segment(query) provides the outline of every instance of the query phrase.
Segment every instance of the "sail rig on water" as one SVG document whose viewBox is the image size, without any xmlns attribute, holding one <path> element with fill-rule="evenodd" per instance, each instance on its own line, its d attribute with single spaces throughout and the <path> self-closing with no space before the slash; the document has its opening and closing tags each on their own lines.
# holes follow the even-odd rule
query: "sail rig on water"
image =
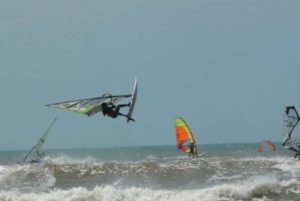
<svg viewBox="0 0 300 201">
<path fill-rule="evenodd" d="M 176 117 L 175 119 L 176 137 L 176 145 L 178 149 L 184 152 L 189 153 L 193 153 L 197 158 L 198 156 L 198 154 L 196 142 L 194 137 L 190 129 L 182 117 Z M 194 151 L 191 152 L 190 144 L 194 144 Z"/>
<path fill-rule="evenodd" d="M 300 119 L 299 115 L 295 107 L 293 106 L 288 106 L 287 108 L 286 106 L 284 113 L 284 117 L 283 122 L 284 120 L 284 126 L 285 130 L 283 143 L 282 146 L 286 148 L 295 152 L 296 152 L 296 156 L 295 157 L 299 156 L 300 152 L 300 127 L 299 123 Z"/>
<path fill-rule="evenodd" d="M 41 149 L 52 127 L 55 123 L 57 119 L 55 118 L 51 124 L 41 137 L 39 140 L 32 148 L 27 154 L 23 160 L 23 162 L 36 163 L 40 163 L 42 158 L 44 155 L 44 154 Z"/>
</svg>

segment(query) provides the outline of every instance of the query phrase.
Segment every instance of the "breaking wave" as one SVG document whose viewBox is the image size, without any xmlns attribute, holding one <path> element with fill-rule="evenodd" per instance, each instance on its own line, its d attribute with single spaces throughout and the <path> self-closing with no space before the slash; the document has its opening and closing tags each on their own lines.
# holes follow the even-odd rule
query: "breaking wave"
<svg viewBox="0 0 300 201">
<path fill-rule="evenodd" d="M 20 164 L 8 166 L 0 166 L 0 201 L 41 200 L 49 201 L 62 200 L 92 200 L 118 200 L 122 201 L 141 200 L 145 201 L 150 200 L 186 200 L 190 201 L 197 200 L 249 200 L 253 201 L 282 200 L 296 200 L 300 194 L 300 184 L 299 179 L 300 173 L 300 161 L 285 157 L 274 157 L 270 158 L 262 157 L 245 158 L 239 159 L 227 157 L 222 158 L 218 157 L 195 159 L 189 159 L 180 157 L 164 159 L 160 159 L 151 155 L 145 160 L 133 162 L 107 161 L 101 161 L 92 157 L 76 158 L 65 155 L 54 157 L 48 157 L 43 164 Z"/>
<path fill-rule="evenodd" d="M 73 200 L 80 201 L 102 201 L 111 200 L 130 201 L 134 200 L 149 201 L 155 200 L 160 201 L 167 201 L 171 200 L 176 201 L 183 201 L 181 200 L 190 201 L 211 201 L 230 200 L 234 201 L 241 200 L 261 201 L 270 200 L 274 198 L 287 200 L 295 200 L 300 195 L 300 186 L 299 182 L 295 180 L 283 181 L 279 181 L 273 178 L 266 177 L 260 178 L 254 178 L 256 177 L 237 183 L 232 183 L 217 185 L 200 189 L 186 190 L 154 190 L 150 188 L 140 188 L 136 187 L 126 188 L 120 188 L 110 185 L 102 187 L 98 186 L 92 189 L 88 189 L 83 187 L 76 187 L 64 190 L 60 189 L 53 189 L 46 192 L 38 193 L 23 193 L 15 191 L 0 192 L 0 201 L 18 201 L 22 200 L 35 201 L 39 200 L 50 201 L 59 201 L 64 200 L 69 201 Z"/>
<path fill-rule="evenodd" d="M 42 191 L 47 189 L 50 187 L 55 185 L 56 180 L 52 173 L 45 169 L 40 165 L 32 165 L 26 164 L 28 165 L 18 165 L 10 166 L 4 167 L 6 166 L 1 166 L 0 177 L 0 189 L 3 190 L 8 190 L 15 189 L 21 191 L 27 192 L 28 191 Z"/>
</svg>

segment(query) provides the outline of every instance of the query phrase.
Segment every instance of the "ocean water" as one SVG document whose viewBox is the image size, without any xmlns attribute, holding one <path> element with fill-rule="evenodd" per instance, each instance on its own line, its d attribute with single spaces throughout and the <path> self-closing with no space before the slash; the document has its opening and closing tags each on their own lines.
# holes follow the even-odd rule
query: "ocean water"
<svg viewBox="0 0 300 201">
<path fill-rule="evenodd" d="M 300 200 L 300 161 L 293 158 L 293 153 L 285 150 L 278 145 L 275 154 L 268 151 L 261 153 L 257 152 L 258 144 L 231 144 L 201 145 L 197 147 L 206 154 L 203 158 L 189 159 L 187 155 L 179 151 L 173 146 L 106 148 L 72 149 L 66 150 L 45 150 L 47 156 L 42 164 L 21 164 L 20 162 L 26 151 L 0 151 L 0 201 L 225 201 L 229 200 L 236 201 L 240 200 L 259 201 L 279 200 L 290 201 Z"/>
</svg>

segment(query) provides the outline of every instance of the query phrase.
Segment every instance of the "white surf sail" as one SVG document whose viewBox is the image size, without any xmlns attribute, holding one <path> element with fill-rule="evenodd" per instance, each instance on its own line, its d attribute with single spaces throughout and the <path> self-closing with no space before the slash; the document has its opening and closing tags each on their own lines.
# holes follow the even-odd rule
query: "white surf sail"
<svg viewBox="0 0 300 201">
<path fill-rule="evenodd" d="M 23 162 L 35 163 L 39 163 L 44 155 L 44 154 L 41 149 L 52 127 L 56 121 L 56 117 L 51 124 L 41 137 L 39 140 L 32 148 L 27 154 L 23 160 Z"/>
<path fill-rule="evenodd" d="M 286 148 L 296 152 L 299 152 L 300 150 L 300 122 L 299 124 L 300 119 L 299 115 L 295 107 L 293 106 L 289 106 L 285 108 L 284 117 L 283 121 L 285 130 L 284 133 L 284 138 L 283 143 L 282 145 Z"/>
<path fill-rule="evenodd" d="M 102 109 L 101 104 L 105 102 L 108 103 L 115 103 L 121 100 L 121 99 L 131 97 L 131 94 L 127 95 L 114 95 L 104 94 L 103 96 L 99 97 L 84 99 L 68 101 L 56 103 L 48 104 L 46 106 L 54 108 L 64 109 L 63 110 L 75 112 L 88 115 L 89 116 L 91 116 L 101 111 L 102 111 Z"/>
</svg>

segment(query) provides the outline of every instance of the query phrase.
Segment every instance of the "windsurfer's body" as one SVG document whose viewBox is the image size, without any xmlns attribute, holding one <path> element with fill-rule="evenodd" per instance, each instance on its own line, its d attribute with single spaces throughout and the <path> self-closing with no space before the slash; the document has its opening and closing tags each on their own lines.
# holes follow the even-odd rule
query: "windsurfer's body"
<svg viewBox="0 0 300 201">
<path fill-rule="evenodd" d="M 300 161 L 300 150 L 295 150 L 296 153 L 294 157 L 295 159 L 299 159 Z"/>
<path fill-rule="evenodd" d="M 196 149 L 195 146 L 194 142 L 191 142 L 189 146 L 190 150 L 189 157 L 190 158 L 191 154 L 193 158 L 197 157 Z"/>
<path fill-rule="evenodd" d="M 101 106 L 102 108 L 102 112 L 104 116 L 108 115 L 109 116 L 112 118 L 117 118 L 119 116 L 124 116 L 128 118 L 129 118 L 128 115 L 126 115 L 122 113 L 120 113 L 120 109 L 123 107 L 129 107 L 130 105 L 130 103 L 126 104 L 122 104 L 118 105 L 117 106 L 112 103 L 108 103 L 104 102 L 104 104 L 103 102 Z M 135 120 L 131 118 L 128 120 L 130 120 L 134 121 Z"/>
<path fill-rule="evenodd" d="M 288 149 L 295 152 L 295 156 L 294 157 L 295 159 L 299 159 L 300 161 L 300 149 L 298 148 L 293 147 L 289 147 Z"/>
</svg>

